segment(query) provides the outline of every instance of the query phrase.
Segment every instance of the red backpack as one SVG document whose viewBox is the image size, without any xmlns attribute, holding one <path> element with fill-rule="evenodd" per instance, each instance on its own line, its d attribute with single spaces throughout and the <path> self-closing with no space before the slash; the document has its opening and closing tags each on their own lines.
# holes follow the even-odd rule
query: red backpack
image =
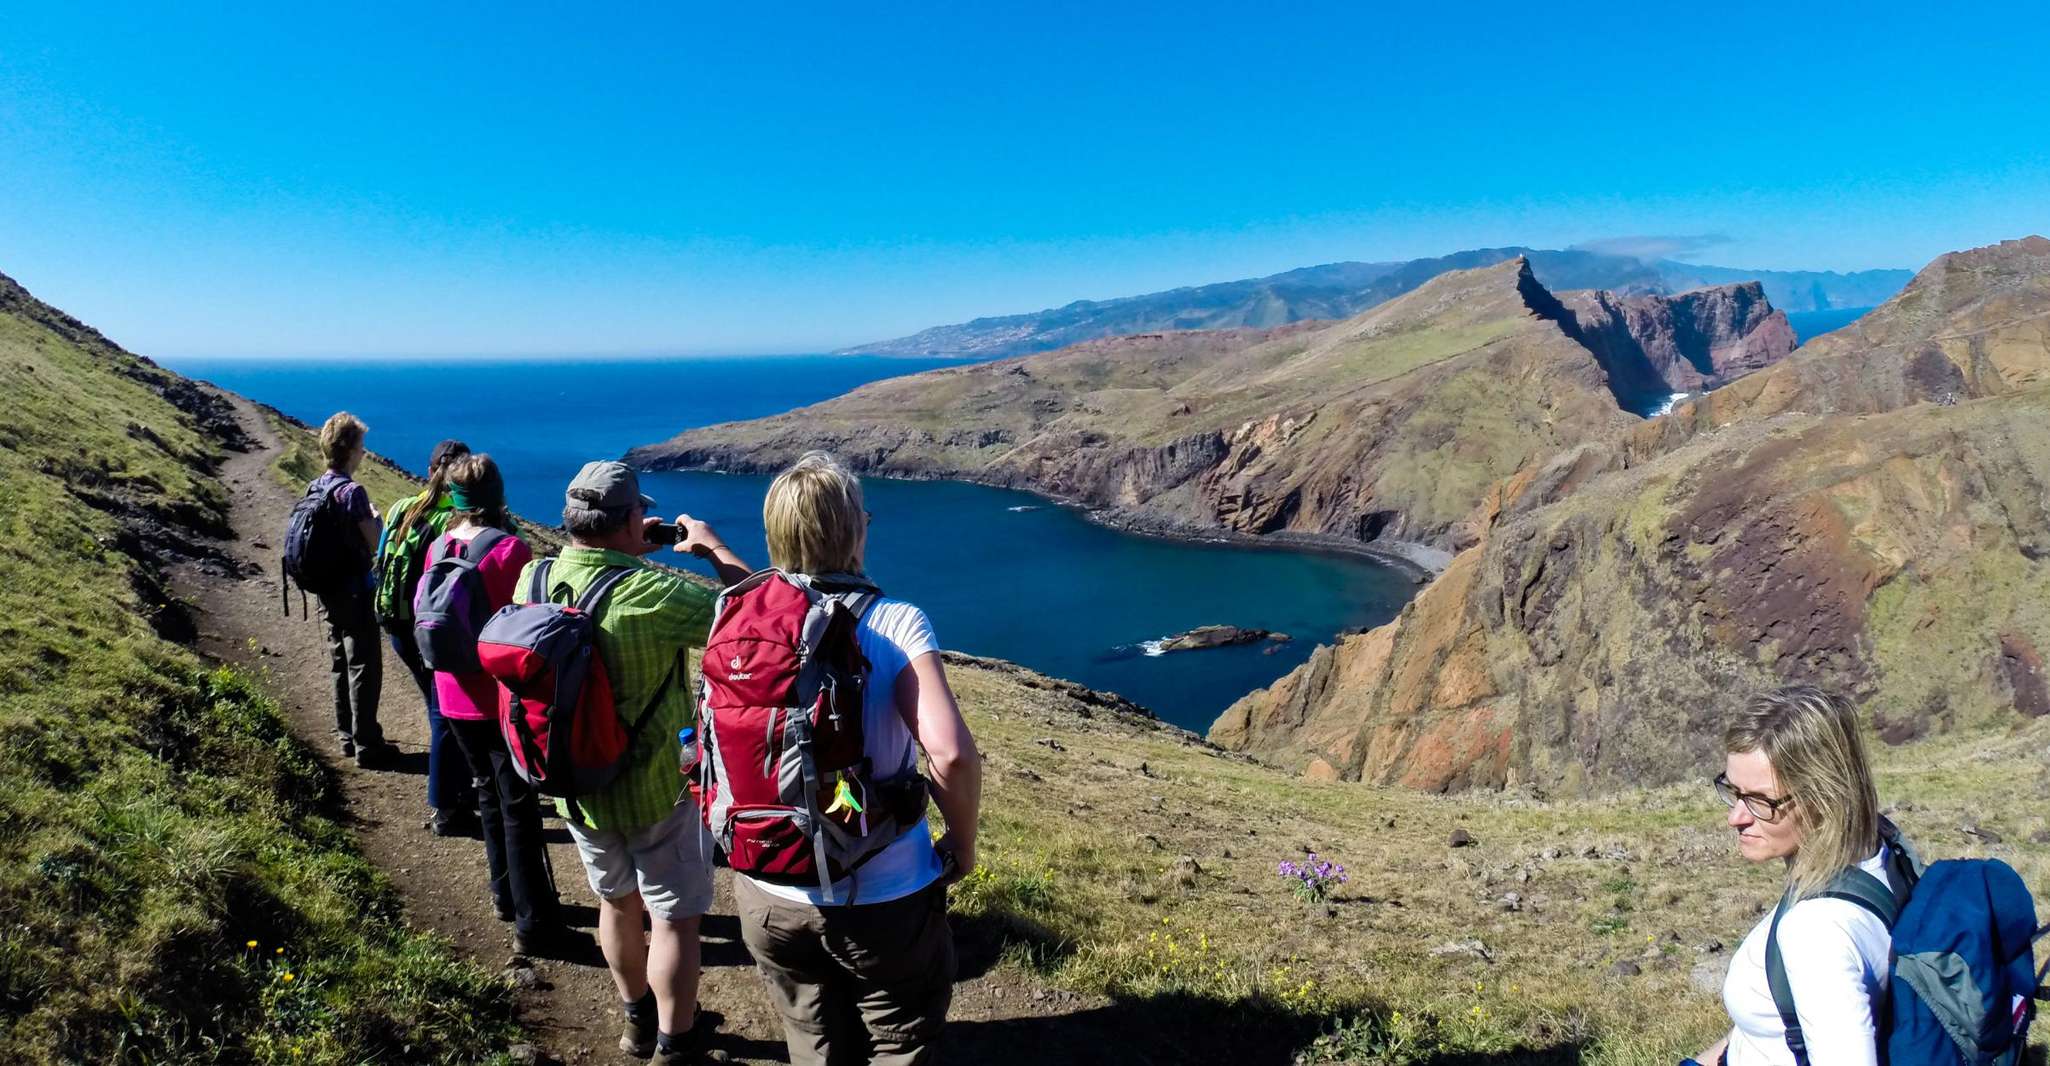
<svg viewBox="0 0 2050 1066">
<path fill-rule="evenodd" d="M 857 643 L 859 620 L 882 594 L 866 580 L 842 574 L 820 579 L 770 569 L 756 573 L 720 595 L 700 669 L 700 799 L 705 820 L 735 872 L 765 881 L 796 886 L 819 885 L 829 903 L 835 902 L 835 884 L 923 818 L 928 789 L 915 769 L 879 768 L 893 777 L 880 780 L 866 753 L 863 714 L 869 666 Z"/>
<path fill-rule="evenodd" d="M 527 601 L 502 607 L 478 632 L 476 653 L 483 670 L 501 683 L 500 726 L 517 773 L 539 793 L 568 800 L 574 814 L 577 799 L 607 788 L 630 763 L 635 743 L 673 681 L 675 664 L 633 721 L 625 722 L 615 705 L 613 687 L 598 648 L 596 614 L 609 592 L 634 569 L 621 566 L 605 570 L 573 605 L 554 602 L 548 586 L 552 558 L 534 564 Z"/>
</svg>

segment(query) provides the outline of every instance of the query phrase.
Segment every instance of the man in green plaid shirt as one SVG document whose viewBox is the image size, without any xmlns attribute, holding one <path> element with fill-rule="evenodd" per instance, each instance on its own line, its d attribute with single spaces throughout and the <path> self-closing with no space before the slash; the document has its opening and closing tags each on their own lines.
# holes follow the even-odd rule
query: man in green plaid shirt
<svg viewBox="0 0 2050 1066">
<path fill-rule="evenodd" d="M 581 820 L 566 803 L 560 804 L 594 890 L 601 900 L 599 939 L 627 1015 L 619 1047 L 660 1066 L 696 1061 L 702 1037 L 696 1025 L 700 951 L 699 922 L 713 896 L 710 841 L 680 773 L 678 731 L 696 720 L 686 663 L 690 648 L 703 648 L 711 622 L 716 594 L 677 575 L 651 567 L 641 558 L 660 549 L 648 536 L 659 520 L 647 516 L 656 503 L 641 493 L 635 471 L 617 461 L 588 463 L 567 488 L 564 522 L 572 541 L 551 567 L 549 598 L 571 603 L 609 568 L 635 571 L 618 582 L 597 610 L 598 647 L 613 688 L 615 707 L 628 720 L 654 706 L 623 772 L 606 790 L 578 798 Z M 751 572 L 705 523 L 679 517 L 676 549 L 710 560 L 728 585 Z M 527 598 L 532 564 L 517 585 L 519 599 Z M 647 938 L 642 935 L 643 913 L 653 917 Z"/>
</svg>

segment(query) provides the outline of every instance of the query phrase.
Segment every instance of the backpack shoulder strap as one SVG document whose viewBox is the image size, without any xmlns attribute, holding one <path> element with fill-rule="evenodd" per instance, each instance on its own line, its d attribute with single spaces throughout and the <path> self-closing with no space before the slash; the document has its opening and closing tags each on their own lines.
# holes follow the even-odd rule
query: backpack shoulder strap
<svg viewBox="0 0 2050 1066">
<path fill-rule="evenodd" d="M 2032 998 L 2043 1001 L 2050 1001 L 2050 961 L 2046 961 L 2042 968 L 2038 971 L 2036 978 L 2037 986 Z M 2050 923 L 2046 923 L 2033 934 L 2031 943 L 2040 943 L 2050 938 Z"/>
<path fill-rule="evenodd" d="M 465 562 L 473 566 L 482 561 L 498 543 L 507 538 L 508 534 L 494 527 L 486 527 L 467 543 L 462 553 Z"/>
<path fill-rule="evenodd" d="M 1782 919 L 1794 903 L 1788 895 L 1776 907 L 1767 936 L 1765 962 L 1769 989 L 1786 1031 L 1786 1040 L 1797 1066 L 1808 1066 L 1809 1060 L 1777 933 Z M 1823 891 L 1810 898 L 1843 900 L 1853 903 L 1879 919 L 1890 931 L 1896 923 L 1906 895 L 1906 887 L 1896 890 L 1863 869 L 1851 867 L 1838 874 Z"/>
<path fill-rule="evenodd" d="M 882 597 L 880 589 L 871 589 L 841 595 L 837 597 L 844 607 L 859 621 L 869 612 Z"/>
<path fill-rule="evenodd" d="M 594 617 L 611 591 L 626 578 L 635 572 L 635 568 L 621 566 L 609 568 L 600 574 L 578 599 L 577 606 L 584 613 Z"/>
<path fill-rule="evenodd" d="M 1769 989 L 1775 1008 L 1783 1023 L 1786 1042 L 1797 1066 L 1810 1066 L 1797 1011 L 1777 935 L 1780 923 L 1789 907 L 1789 900 L 1784 896 L 1775 909 L 1767 935 L 1765 955 L 1765 966 Z"/>
<path fill-rule="evenodd" d="M 1812 898 L 1846 900 L 1859 906 L 1879 919 L 1890 931 L 1896 923 L 1903 904 L 1903 897 L 1878 878 L 1862 869 L 1852 868 L 1841 872 L 1825 890 Z"/>
<path fill-rule="evenodd" d="M 549 602 L 548 580 L 554 559 L 550 557 L 537 560 L 531 570 L 527 601 L 531 604 L 544 604 Z"/>
</svg>

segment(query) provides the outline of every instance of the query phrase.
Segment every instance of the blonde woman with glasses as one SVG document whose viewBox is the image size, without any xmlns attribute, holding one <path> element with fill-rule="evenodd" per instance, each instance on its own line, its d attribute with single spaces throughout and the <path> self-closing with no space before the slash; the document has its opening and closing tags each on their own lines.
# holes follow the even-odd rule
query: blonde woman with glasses
<svg viewBox="0 0 2050 1066">
<path fill-rule="evenodd" d="M 1726 767 L 1713 783 L 1745 860 L 1784 864 L 1787 888 L 1779 904 L 1748 933 L 1732 962 L 1722 995 L 1733 1025 L 1727 1037 L 1688 1062 L 1706 1066 L 1876 1066 L 1878 1021 L 1885 1002 L 1892 934 L 1874 909 L 1898 908 L 1913 880 L 1913 857 L 1881 816 L 1857 714 L 1849 705 L 1814 687 L 1794 686 L 1753 697 L 1731 721 L 1725 733 Z M 1788 1017 L 1776 1006 L 1767 954 L 1776 947 L 1795 1011 Z"/>
</svg>

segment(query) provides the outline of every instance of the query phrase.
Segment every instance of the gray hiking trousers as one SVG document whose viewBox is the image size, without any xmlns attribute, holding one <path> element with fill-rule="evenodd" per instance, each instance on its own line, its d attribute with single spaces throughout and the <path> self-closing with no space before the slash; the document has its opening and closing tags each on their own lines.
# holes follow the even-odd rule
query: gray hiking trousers
<svg viewBox="0 0 2050 1066">
<path fill-rule="evenodd" d="M 381 695 L 384 644 L 367 593 L 345 593 L 320 597 L 321 614 L 327 627 L 333 683 L 336 729 L 343 741 L 353 741 L 359 748 L 377 746 L 385 740 L 378 719 L 378 706 Z"/>
</svg>

